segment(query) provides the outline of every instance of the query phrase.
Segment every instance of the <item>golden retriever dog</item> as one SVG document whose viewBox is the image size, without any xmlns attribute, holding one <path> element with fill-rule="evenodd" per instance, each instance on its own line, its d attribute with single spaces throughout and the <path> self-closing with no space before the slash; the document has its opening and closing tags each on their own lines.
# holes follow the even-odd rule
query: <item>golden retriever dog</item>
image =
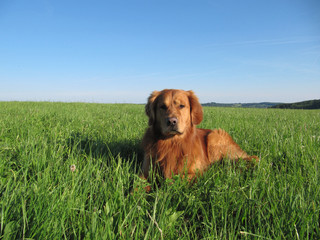
<svg viewBox="0 0 320 240">
<path fill-rule="evenodd" d="M 144 159 L 141 178 L 148 178 L 150 169 L 158 169 L 163 177 L 168 178 L 179 174 L 183 176 L 187 175 L 189 180 L 200 174 L 213 164 L 226 158 L 232 160 L 236 160 L 241 159 L 249 161 L 253 160 L 258 162 L 258 157 L 249 155 L 238 146 L 232 138 L 226 131 L 219 129 L 213 130 L 196 128 L 196 125 L 200 124 L 203 118 L 203 114 L 202 107 L 199 102 L 193 91 L 187 91 L 171 89 L 167 89 L 160 91 L 155 91 L 151 94 L 145 107 L 146 114 L 149 118 L 149 126 L 145 133 L 142 141 L 142 145 L 144 149 Z"/>
</svg>

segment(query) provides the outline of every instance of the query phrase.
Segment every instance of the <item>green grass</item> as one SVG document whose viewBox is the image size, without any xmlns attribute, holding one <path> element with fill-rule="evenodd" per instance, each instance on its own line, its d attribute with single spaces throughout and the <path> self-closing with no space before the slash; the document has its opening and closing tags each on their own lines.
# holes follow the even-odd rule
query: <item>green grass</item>
<svg viewBox="0 0 320 240">
<path fill-rule="evenodd" d="M 0 239 L 320 239 L 320 177 L 319 173 L 320 153 L 320 111 L 261 109 L 204 108 L 204 120 L 200 127 L 207 128 L 225 128 L 245 151 L 261 157 L 260 165 L 248 170 L 243 166 L 235 166 L 231 163 L 215 165 L 192 185 L 178 178 L 171 184 L 163 180 L 161 186 L 148 193 L 141 191 L 131 193 L 133 188 L 140 181 L 138 177 L 142 154 L 139 142 L 148 124 L 143 105 L 92 104 L 74 103 L 50 103 L 0 102 Z M 70 165 L 75 165 L 76 171 L 70 171 Z"/>
</svg>

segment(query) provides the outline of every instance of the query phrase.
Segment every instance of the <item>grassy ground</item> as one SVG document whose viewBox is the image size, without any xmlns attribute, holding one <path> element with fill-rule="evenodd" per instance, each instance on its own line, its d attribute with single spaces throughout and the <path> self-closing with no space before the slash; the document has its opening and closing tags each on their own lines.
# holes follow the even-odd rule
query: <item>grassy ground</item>
<svg viewBox="0 0 320 240">
<path fill-rule="evenodd" d="M 0 102 L 0 239 L 265 239 L 320 239 L 320 177 L 319 173 L 320 157 L 320 111 L 253 109 L 204 108 L 204 120 L 200 127 L 207 128 L 224 128 L 230 133 L 243 149 L 249 153 L 261 156 L 260 165 L 248 170 L 240 165 L 236 167 L 231 163 L 215 165 L 193 185 L 177 178 L 173 184 L 163 183 L 148 194 L 142 191 L 131 194 L 132 188 L 139 180 L 138 175 L 142 153 L 139 144 L 147 124 L 143 106 L 137 105 L 120 105 L 65 103 L 13 103 Z"/>
</svg>

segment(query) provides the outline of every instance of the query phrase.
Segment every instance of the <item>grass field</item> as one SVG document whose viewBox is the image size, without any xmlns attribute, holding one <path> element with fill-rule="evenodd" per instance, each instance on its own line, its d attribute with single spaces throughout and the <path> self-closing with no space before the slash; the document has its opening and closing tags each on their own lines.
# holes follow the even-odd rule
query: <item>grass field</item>
<svg viewBox="0 0 320 240">
<path fill-rule="evenodd" d="M 133 186 L 140 182 L 138 177 L 142 153 L 140 147 L 140 140 L 148 123 L 142 105 L 93 104 L 75 103 L 48 103 L 0 102 L 0 239 L 320 239 L 320 111 L 260 109 L 204 108 L 204 120 L 200 126 L 204 128 L 225 128 L 246 152 L 262 157 L 260 164 L 248 171 L 243 165 L 235 166 L 231 163 L 215 165 L 192 185 L 178 178 L 172 185 L 163 181 L 160 187 L 148 193 L 141 191 L 131 193 Z"/>
</svg>

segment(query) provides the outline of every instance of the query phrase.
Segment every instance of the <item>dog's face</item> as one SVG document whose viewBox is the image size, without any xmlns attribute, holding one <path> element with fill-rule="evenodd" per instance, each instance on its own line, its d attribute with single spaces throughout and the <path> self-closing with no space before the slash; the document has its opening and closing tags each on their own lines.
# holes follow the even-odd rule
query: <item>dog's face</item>
<svg viewBox="0 0 320 240">
<path fill-rule="evenodd" d="M 150 96 L 147 103 L 146 108 L 146 113 L 149 118 L 149 125 L 155 127 L 163 136 L 170 137 L 168 136 L 182 135 L 191 127 L 200 123 L 203 117 L 202 108 L 197 98 L 192 91 L 175 90 L 171 89 L 167 89 L 160 92 L 154 91 Z"/>
</svg>

